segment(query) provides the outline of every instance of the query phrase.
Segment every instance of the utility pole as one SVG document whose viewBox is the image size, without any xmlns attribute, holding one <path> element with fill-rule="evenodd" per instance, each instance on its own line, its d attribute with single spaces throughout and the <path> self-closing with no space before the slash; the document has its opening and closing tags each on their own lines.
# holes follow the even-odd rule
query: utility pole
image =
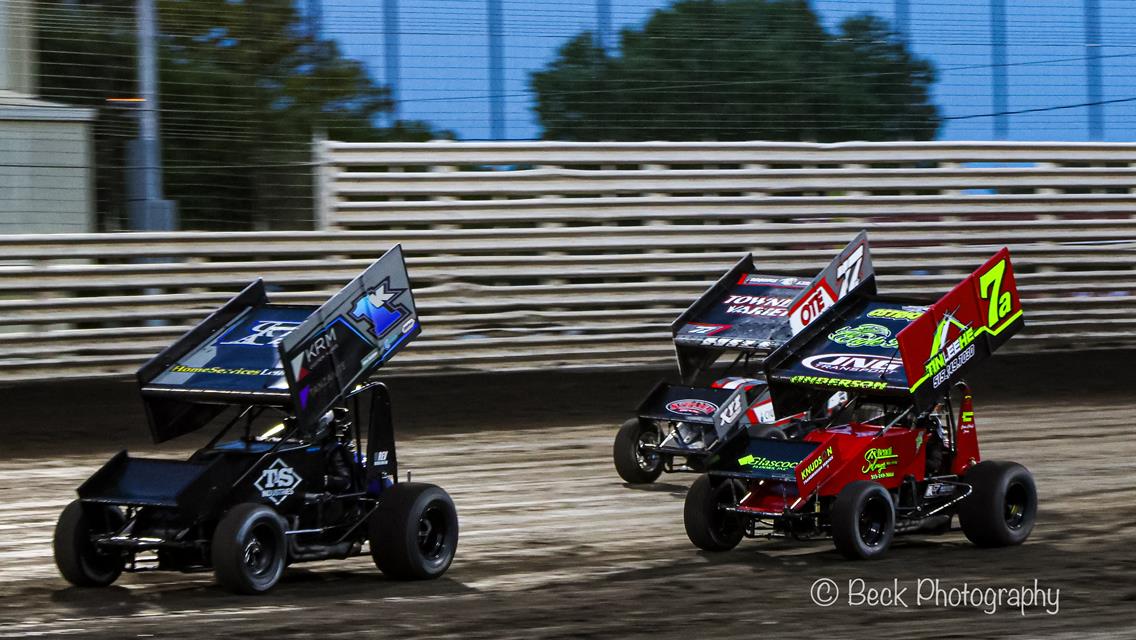
<svg viewBox="0 0 1136 640">
<path fill-rule="evenodd" d="M 910 29 L 910 9 L 909 0 L 894 0 L 894 17 L 895 23 L 894 27 L 896 32 L 902 35 L 905 41 L 909 42 L 912 40 Z"/>
<path fill-rule="evenodd" d="M 400 52 L 398 0 L 383 0 L 384 45 L 385 78 L 392 105 L 390 116 L 390 122 L 392 126 L 400 120 L 399 96 L 400 74 Z"/>
<path fill-rule="evenodd" d="M 995 139 L 1006 139 L 1008 135 L 1008 117 L 1007 80 L 1006 27 L 1006 11 L 1005 0 L 990 0 L 990 15 L 992 42 L 991 60 L 992 88 L 994 119 L 993 135 Z"/>
<path fill-rule="evenodd" d="M 503 17 L 502 0 L 487 0 L 489 43 L 490 138 L 494 140 L 505 139 L 504 86 L 503 33 Z"/>
<path fill-rule="evenodd" d="M 1099 0 L 1084 0 L 1085 45 L 1086 49 L 1086 78 L 1088 109 L 1088 132 L 1090 140 L 1099 141 L 1103 139 L 1105 126 L 1102 84 L 1101 51 L 1103 45 L 1101 40 Z"/>
<path fill-rule="evenodd" d="M 310 37 L 316 40 L 320 39 L 322 35 L 322 26 L 323 19 L 322 0 L 307 0 L 307 18 Z"/>
<path fill-rule="evenodd" d="M 157 23 L 153 0 L 136 0 L 138 73 L 139 97 L 141 101 L 138 107 L 139 135 L 133 146 L 132 198 L 131 227 L 136 230 L 172 230 L 176 228 L 176 214 L 172 203 L 163 199 L 162 170 L 159 124 L 157 40 Z"/>
<path fill-rule="evenodd" d="M 612 13 L 611 0 L 596 0 L 596 47 L 607 53 L 611 45 Z"/>
</svg>

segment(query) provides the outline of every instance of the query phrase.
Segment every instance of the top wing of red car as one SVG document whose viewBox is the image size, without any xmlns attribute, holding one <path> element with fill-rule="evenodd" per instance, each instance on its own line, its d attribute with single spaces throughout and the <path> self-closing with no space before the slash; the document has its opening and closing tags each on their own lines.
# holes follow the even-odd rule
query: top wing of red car
<svg viewBox="0 0 1136 640">
<path fill-rule="evenodd" d="M 934 402 L 949 387 L 991 354 L 1024 326 L 1023 313 L 1008 249 L 1003 248 L 933 305 L 920 317 L 898 334 L 898 343 L 907 383 L 919 406 Z"/>
<path fill-rule="evenodd" d="M 806 408 L 813 399 L 812 389 L 838 389 L 903 400 L 913 395 L 918 408 L 933 404 L 947 388 L 988 356 L 1022 326 L 1021 307 L 1007 249 L 1002 250 L 933 305 L 923 306 L 916 301 L 857 292 L 841 300 L 819 321 L 811 324 L 766 359 L 765 367 L 776 412 L 788 414 Z"/>
</svg>

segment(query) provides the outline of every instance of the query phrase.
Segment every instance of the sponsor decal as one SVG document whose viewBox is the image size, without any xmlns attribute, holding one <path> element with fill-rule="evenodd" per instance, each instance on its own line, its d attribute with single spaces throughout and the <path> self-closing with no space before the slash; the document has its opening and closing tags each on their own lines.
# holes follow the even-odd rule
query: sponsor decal
<svg viewBox="0 0 1136 640">
<path fill-rule="evenodd" d="M 722 302 L 726 307 L 727 313 L 736 315 L 782 317 L 788 315 L 788 308 L 791 302 L 790 298 L 767 296 L 730 295 Z"/>
<path fill-rule="evenodd" d="M 883 381 L 853 380 L 818 376 L 793 375 L 789 380 L 791 384 L 807 384 L 832 387 L 853 389 L 884 390 L 888 387 L 887 383 Z"/>
<path fill-rule="evenodd" d="M 728 405 L 722 409 L 720 416 L 722 424 L 731 425 L 739 418 L 742 413 L 744 407 L 742 399 L 744 394 L 738 394 L 735 395 Z"/>
<path fill-rule="evenodd" d="M 389 451 L 385 450 L 375 452 L 373 458 L 373 462 L 372 466 L 377 467 L 385 466 L 388 464 L 389 456 Z"/>
<path fill-rule="evenodd" d="M 718 407 L 715 403 L 699 399 L 683 399 L 670 402 L 665 407 L 668 412 L 684 415 L 699 416 L 711 416 L 718 411 Z"/>
<path fill-rule="evenodd" d="M 828 373 L 865 373 L 883 375 L 896 371 L 903 365 L 898 358 L 863 354 L 821 354 L 806 358 L 801 362 L 806 368 Z"/>
<path fill-rule="evenodd" d="M 973 411 L 962 411 L 960 418 L 960 429 L 965 432 L 974 428 L 974 415 Z M 969 399 L 968 395 L 967 399 Z"/>
<path fill-rule="evenodd" d="M 898 456 L 893 453 L 893 447 L 886 448 L 870 448 L 865 452 L 864 457 L 865 465 L 861 468 L 861 473 L 866 475 L 873 480 L 894 477 L 895 473 L 890 468 L 898 463 Z"/>
<path fill-rule="evenodd" d="M 978 334 L 973 328 L 958 321 L 954 316 L 947 313 L 937 327 L 932 344 L 932 353 L 924 365 L 926 373 L 932 376 L 932 386 L 937 389 L 941 386 L 968 361 L 973 358 L 975 351 L 974 341 Z M 953 328 L 958 331 L 956 338 L 948 342 L 948 337 Z"/>
<path fill-rule="evenodd" d="M 268 346 L 277 346 L 285 336 L 299 326 L 299 322 L 264 320 L 258 322 L 251 327 L 248 335 L 238 339 L 222 341 L 218 344 L 227 345 Z"/>
<path fill-rule="evenodd" d="M 833 459 L 833 446 L 828 446 L 821 454 L 808 464 L 801 472 L 801 483 L 806 484 L 817 475 L 818 472 L 826 467 Z"/>
<path fill-rule="evenodd" d="M 790 324 L 794 335 L 799 332 L 835 303 L 838 298 L 825 280 L 820 280 L 811 290 L 804 294 L 795 306 L 789 312 Z"/>
<path fill-rule="evenodd" d="M 929 498 L 953 495 L 957 490 L 955 486 L 945 483 L 932 483 L 927 486 L 924 497 Z"/>
<path fill-rule="evenodd" d="M 687 333 L 697 335 L 714 335 L 731 327 L 733 325 L 724 325 L 692 322 L 687 325 Z"/>
<path fill-rule="evenodd" d="M 916 434 L 915 448 L 915 452 L 918 453 L 922 446 L 924 442 L 924 433 L 921 431 Z"/>
<path fill-rule="evenodd" d="M 404 293 L 406 289 L 392 288 L 388 277 L 376 287 L 368 291 L 353 303 L 351 317 L 368 324 L 376 338 L 382 338 L 398 323 L 411 314 L 404 306 L 393 304 L 393 300 Z M 409 330 L 404 326 L 403 333 Z"/>
<path fill-rule="evenodd" d="M 917 308 L 905 307 L 902 309 L 880 308 L 871 310 L 867 313 L 867 317 L 878 318 L 913 321 L 917 319 L 925 313 L 925 309 Z"/>
<path fill-rule="evenodd" d="M 260 495 L 277 505 L 294 494 L 296 488 L 303 481 L 293 468 L 286 464 L 282 458 L 277 458 L 270 466 L 264 469 L 254 485 L 260 491 Z"/>
<path fill-rule="evenodd" d="M 739 338 L 728 338 L 706 337 L 700 342 L 700 346 L 722 348 L 757 349 L 767 349 L 773 347 L 774 343 L 766 340 L 762 340 Z"/>
<path fill-rule="evenodd" d="M 170 372 L 177 373 L 200 374 L 234 375 L 253 376 L 282 376 L 285 372 L 281 369 L 255 369 L 233 368 L 211 367 L 197 367 L 177 364 L 170 368 Z"/>
<path fill-rule="evenodd" d="M 298 382 L 305 379 L 308 375 L 329 353 L 335 349 L 339 341 L 335 325 L 329 325 L 324 333 L 313 339 L 304 350 L 292 359 L 291 365 L 294 379 Z"/>
<path fill-rule="evenodd" d="M 777 420 L 771 400 L 766 400 L 753 406 L 750 410 L 756 423 L 769 424 L 777 422 Z"/>
<path fill-rule="evenodd" d="M 755 470 L 778 471 L 790 471 L 794 469 L 796 465 L 794 461 L 768 459 L 762 456 L 755 456 L 751 454 L 738 459 L 739 466 L 748 467 Z"/>
<path fill-rule="evenodd" d="M 772 285 L 790 287 L 804 287 L 809 281 L 793 277 L 783 277 L 767 276 L 751 274 L 743 274 L 738 281 L 738 285 Z"/>
<path fill-rule="evenodd" d="M 894 349 L 898 348 L 898 340 L 892 336 L 891 330 L 882 325 L 871 323 L 852 326 L 845 326 L 828 335 L 830 341 L 852 348 L 867 346 Z"/>
<path fill-rule="evenodd" d="M 943 368 L 933 375 L 932 380 L 933 387 L 937 389 L 945 383 L 949 381 L 952 375 L 967 362 L 972 359 L 975 353 L 975 346 L 972 344 L 962 351 L 957 358 L 949 360 Z"/>
</svg>

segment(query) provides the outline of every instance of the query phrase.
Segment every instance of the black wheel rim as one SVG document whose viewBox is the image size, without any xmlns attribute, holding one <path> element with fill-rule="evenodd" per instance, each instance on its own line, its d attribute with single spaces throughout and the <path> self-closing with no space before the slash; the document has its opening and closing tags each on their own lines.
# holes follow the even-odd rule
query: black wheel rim
<svg viewBox="0 0 1136 640">
<path fill-rule="evenodd" d="M 260 579 L 269 576 L 274 572 L 278 553 L 278 541 L 271 526 L 263 522 L 252 527 L 246 536 L 243 547 L 243 564 L 248 574 L 252 577 Z"/>
<path fill-rule="evenodd" d="M 1021 528 L 1025 522 L 1028 505 L 1028 493 L 1025 486 L 1020 483 L 1013 483 L 1008 487 L 1005 498 L 1004 513 L 1005 524 L 1011 529 L 1015 530 Z"/>
<path fill-rule="evenodd" d="M 427 560 L 436 561 L 443 559 L 446 552 L 446 542 L 449 531 L 449 524 L 447 516 L 447 511 L 443 503 L 435 501 L 430 503 L 423 512 L 418 521 L 417 530 L 417 539 L 420 552 Z"/>
<path fill-rule="evenodd" d="M 657 446 L 659 442 L 659 434 L 653 429 L 645 429 L 640 433 L 637 444 L 636 451 L 636 461 L 640 469 L 646 472 L 651 472 L 659 465 L 660 461 L 659 454 L 652 452 L 644 452 L 643 447 L 645 445 Z"/>
<path fill-rule="evenodd" d="M 865 502 L 860 514 L 858 525 L 859 536 L 862 542 L 869 547 L 879 546 L 885 536 L 888 518 L 887 506 L 880 496 L 870 496 Z"/>
</svg>

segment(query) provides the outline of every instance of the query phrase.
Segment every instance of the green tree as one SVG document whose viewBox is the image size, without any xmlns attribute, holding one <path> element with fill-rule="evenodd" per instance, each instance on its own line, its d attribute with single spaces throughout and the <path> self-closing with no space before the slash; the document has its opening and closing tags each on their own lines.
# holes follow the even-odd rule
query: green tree
<svg viewBox="0 0 1136 640">
<path fill-rule="evenodd" d="M 834 35 L 826 32 L 805 0 L 680 0 L 668 8 L 656 11 L 641 30 L 623 30 L 618 55 L 610 55 L 595 46 L 592 34 L 583 32 L 565 44 L 549 67 L 532 74 L 530 81 L 544 138 L 571 140 L 776 140 L 817 141 L 931 139 L 941 122 L 929 94 L 935 71 L 928 61 L 915 57 L 884 21 L 866 14 L 845 20 Z"/>
<path fill-rule="evenodd" d="M 375 124 L 392 106 L 386 89 L 374 83 L 360 63 L 343 57 L 334 42 L 312 38 L 305 30 L 291 0 L 158 0 L 160 64 L 160 118 L 166 197 L 176 200 L 184 228 L 222 229 L 310 227 L 313 215 L 312 140 L 318 134 L 347 141 L 424 140 L 441 135 L 422 123 L 406 122 L 390 129 Z M 138 132 L 132 105 L 112 100 L 136 94 L 135 19 L 132 0 L 69 3 L 43 0 L 38 7 L 41 90 L 43 97 L 99 109 L 95 138 L 99 210 L 111 227 L 126 217 L 126 172 L 128 143 Z"/>
</svg>

